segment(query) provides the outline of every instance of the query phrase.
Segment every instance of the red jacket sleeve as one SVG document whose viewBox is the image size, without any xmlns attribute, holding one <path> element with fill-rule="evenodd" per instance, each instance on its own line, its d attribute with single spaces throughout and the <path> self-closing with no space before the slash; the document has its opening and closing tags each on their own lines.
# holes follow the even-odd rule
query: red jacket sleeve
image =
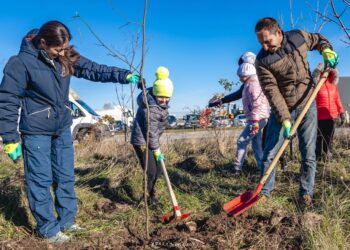
<svg viewBox="0 0 350 250">
<path fill-rule="evenodd" d="M 344 111 L 340 98 L 338 88 L 336 88 L 336 97 L 335 95 L 336 100 L 334 101 L 336 101 L 337 111 L 338 111 L 338 115 L 342 113 L 344 113 Z"/>
</svg>

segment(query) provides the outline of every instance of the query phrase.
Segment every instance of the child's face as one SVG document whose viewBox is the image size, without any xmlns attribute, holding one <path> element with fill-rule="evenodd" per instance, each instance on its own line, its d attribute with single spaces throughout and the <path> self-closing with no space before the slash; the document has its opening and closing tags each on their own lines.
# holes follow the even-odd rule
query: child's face
<svg viewBox="0 0 350 250">
<path fill-rule="evenodd" d="M 163 105 L 167 105 L 169 103 L 170 99 L 169 97 L 156 96 L 156 100 L 158 104 L 162 106 Z"/>
<path fill-rule="evenodd" d="M 240 76 L 240 81 L 243 83 L 245 83 L 248 78 L 250 77 L 248 76 Z"/>
</svg>

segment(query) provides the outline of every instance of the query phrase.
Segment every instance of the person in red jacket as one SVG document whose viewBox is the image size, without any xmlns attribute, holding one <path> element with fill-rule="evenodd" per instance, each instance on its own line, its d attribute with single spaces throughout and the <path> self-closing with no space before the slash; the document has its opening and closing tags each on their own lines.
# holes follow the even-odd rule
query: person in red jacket
<svg viewBox="0 0 350 250">
<path fill-rule="evenodd" d="M 331 157 L 333 136 L 337 119 L 340 117 L 341 125 L 345 123 L 345 116 L 343 107 L 341 102 L 337 85 L 339 81 L 339 73 L 336 68 L 331 70 L 327 79 L 319 91 L 316 98 L 316 102 L 318 115 L 318 128 L 316 150 L 316 156 L 318 160 L 329 158 Z M 320 77 L 323 71 L 324 67 L 323 63 L 320 63 L 316 68 L 313 73 L 314 82 L 317 83 L 320 79 Z"/>
</svg>

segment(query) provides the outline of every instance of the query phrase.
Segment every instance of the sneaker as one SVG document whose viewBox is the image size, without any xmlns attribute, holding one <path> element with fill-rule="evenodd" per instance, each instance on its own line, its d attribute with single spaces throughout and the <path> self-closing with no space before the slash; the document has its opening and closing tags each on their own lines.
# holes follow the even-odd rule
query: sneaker
<svg viewBox="0 0 350 250">
<path fill-rule="evenodd" d="M 85 231 L 85 228 L 83 228 L 76 224 L 74 224 L 69 227 L 61 231 L 68 232 L 72 232 L 70 233 L 79 232 Z"/>
<path fill-rule="evenodd" d="M 50 243 L 57 244 L 66 243 L 64 242 L 68 242 L 72 239 L 67 235 L 65 234 L 60 231 L 56 234 L 56 235 L 49 238 L 46 240 Z"/>
<path fill-rule="evenodd" d="M 158 205 L 158 200 L 153 196 L 152 195 L 149 199 L 149 204 L 154 207 L 157 207 Z"/>
</svg>

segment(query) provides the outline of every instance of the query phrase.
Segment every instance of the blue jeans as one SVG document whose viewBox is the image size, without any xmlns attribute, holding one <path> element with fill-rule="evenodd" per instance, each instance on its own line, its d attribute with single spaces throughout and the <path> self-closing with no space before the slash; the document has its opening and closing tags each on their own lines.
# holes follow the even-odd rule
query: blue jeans
<svg viewBox="0 0 350 250">
<path fill-rule="evenodd" d="M 316 168 L 316 153 L 315 155 L 317 132 L 317 114 L 315 101 L 311 106 L 298 128 L 297 132 L 302 161 L 300 171 L 300 185 L 299 196 L 301 197 L 305 195 L 313 196 L 313 191 Z M 264 174 L 276 155 L 284 140 L 283 135 L 283 131 L 281 123 L 277 121 L 275 115 L 271 112 L 270 120 L 268 125 L 266 147 L 265 145 L 263 160 Z M 269 196 L 274 187 L 276 167 L 274 168 L 269 177 L 262 190 L 263 195 Z M 291 116 L 292 122 L 296 120 L 297 116 L 302 112 L 302 108 L 298 108 L 291 112 Z"/>
<path fill-rule="evenodd" d="M 74 224 L 74 220 L 77 212 L 77 206 L 76 197 L 74 189 L 75 180 L 74 171 L 74 151 L 70 127 L 62 132 L 60 136 L 36 135 L 23 135 L 23 150 L 25 173 L 25 178 L 26 190 L 30 208 L 33 215 L 37 223 L 37 231 L 40 236 L 47 238 L 54 236 L 60 231 Z M 54 203 L 50 191 L 52 186 L 55 197 Z M 58 215 L 57 219 L 54 213 L 54 205 Z"/>
<path fill-rule="evenodd" d="M 246 153 L 248 145 L 252 140 L 252 148 L 253 152 L 257 165 L 258 169 L 261 170 L 262 168 L 263 149 L 262 148 L 262 129 L 265 127 L 267 123 L 267 119 L 266 119 L 259 121 L 259 130 L 257 134 L 255 135 L 251 134 L 251 128 L 252 124 L 248 123 L 246 127 L 244 128 L 237 141 L 237 148 L 236 155 L 234 163 L 234 168 L 237 170 L 242 170 L 243 163 L 244 163 Z"/>
</svg>

